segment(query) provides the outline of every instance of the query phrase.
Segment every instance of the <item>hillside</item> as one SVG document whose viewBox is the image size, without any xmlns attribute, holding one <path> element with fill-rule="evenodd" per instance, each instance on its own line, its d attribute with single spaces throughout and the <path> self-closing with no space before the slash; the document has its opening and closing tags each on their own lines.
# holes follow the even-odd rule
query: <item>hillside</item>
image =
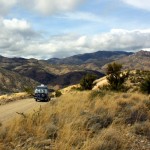
<svg viewBox="0 0 150 150">
<path fill-rule="evenodd" d="M 11 71 L 1 68 L 0 69 L 0 94 L 8 93 L 17 92 L 24 91 L 26 87 L 27 88 L 33 88 L 39 83 L 29 78 L 22 76 L 19 74 L 15 72 Z"/>
<path fill-rule="evenodd" d="M 72 91 L 64 95 L 54 101 L 52 101 L 43 108 L 43 107 L 40 108 L 32 114 L 28 114 L 20 115 L 20 117 L 7 125 L 6 128 L 3 125 L 0 129 L 0 150 L 13 149 L 23 149 L 44 150 L 48 149 L 55 150 L 65 149 L 66 150 L 76 149 L 85 150 L 149 150 L 150 146 L 150 123 L 149 121 L 150 117 L 149 100 L 148 96 L 138 93 L 124 93 L 102 92 L 97 96 L 92 92 L 82 92 Z"/>
<path fill-rule="evenodd" d="M 146 51 L 142 50 L 134 54 L 127 56 L 115 61 L 116 62 L 123 64 L 123 68 L 125 69 L 136 70 L 150 70 L 150 51 Z M 106 68 L 107 64 L 103 67 L 103 70 Z"/>
<path fill-rule="evenodd" d="M 85 75 L 85 74 L 90 73 L 98 75 L 98 77 L 101 77 L 103 74 L 97 71 L 87 70 L 86 69 L 79 66 L 61 65 L 55 65 L 49 64 L 44 61 L 42 61 L 34 59 L 14 58 L 10 58 L 2 57 L 1 55 L 0 63 L 0 67 L 4 68 L 6 70 L 15 72 L 19 74 L 24 77 L 24 76 L 34 80 L 40 83 L 48 85 L 52 88 L 57 85 L 57 86 L 62 87 L 68 86 L 70 85 L 79 83 L 81 78 Z"/>
<path fill-rule="evenodd" d="M 35 59 L 31 59 L 17 58 L 10 58 L 2 57 L 2 59 L 0 59 L 0 67 L 1 67 L 8 70 L 19 73 L 19 74 L 30 78 L 39 82 L 46 83 L 47 83 L 47 80 L 49 80 L 55 76 L 53 73 L 49 73 L 48 68 L 47 70 L 48 66 L 50 68 L 47 63 L 46 65 L 45 63 Z"/>
<path fill-rule="evenodd" d="M 0 57 L 0 67 L 2 68 L 9 73 L 9 71 L 15 73 L 19 74 L 22 78 L 26 77 L 36 81 L 40 83 L 45 84 L 52 88 L 56 86 L 59 87 L 64 87 L 75 84 L 79 83 L 80 79 L 88 72 L 92 73 L 96 73 L 99 77 L 103 76 L 101 72 L 104 72 L 107 65 L 103 65 L 109 63 L 115 60 L 116 61 L 122 64 L 123 64 L 124 69 L 132 69 L 150 70 L 150 52 L 142 51 L 140 51 L 134 54 L 126 52 L 122 52 L 116 51 L 118 52 L 106 51 L 98 51 L 98 52 L 79 55 L 77 55 L 70 57 L 62 59 L 51 59 L 47 61 L 39 60 L 35 59 L 15 58 L 9 58 L 1 56 Z M 9 91 L 9 87 L 7 85 L 8 89 L 4 88 Z M 51 64 L 48 63 L 53 63 Z"/>
<path fill-rule="evenodd" d="M 70 85 L 78 84 L 84 75 L 85 76 L 87 74 L 92 74 L 97 76 L 97 78 L 103 77 L 104 75 L 104 74 L 97 71 L 89 70 L 85 70 L 87 71 L 79 71 L 71 72 L 61 75 L 60 75 L 55 78 L 50 82 L 49 81 L 49 85 L 53 87 L 53 86 L 57 86 L 62 87 L 60 88 L 66 87 Z"/>
</svg>

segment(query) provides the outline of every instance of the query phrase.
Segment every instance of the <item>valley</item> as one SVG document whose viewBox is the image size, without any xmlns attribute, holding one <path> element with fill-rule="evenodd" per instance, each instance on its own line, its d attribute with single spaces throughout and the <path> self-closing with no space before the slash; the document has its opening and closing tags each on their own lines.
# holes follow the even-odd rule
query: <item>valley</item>
<svg viewBox="0 0 150 150">
<path fill-rule="evenodd" d="M 21 92 L 25 89 L 32 88 L 39 84 L 45 84 L 49 86 L 49 88 L 56 89 L 56 87 L 62 88 L 79 83 L 82 77 L 88 73 L 97 75 L 98 78 L 103 77 L 105 73 L 106 64 L 115 61 L 123 64 L 124 69 L 132 69 L 136 70 L 140 69 L 145 70 L 150 70 L 150 59 L 149 54 L 150 52 L 146 51 L 140 51 L 134 54 L 133 53 L 117 51 L 116 52 L 110 51 L 98 51 L 98 52 L 72 56 L 67 58 L 62 59 L 58 59 L 40 60 L 35 59 L 15 58 L 9 58 L 1 56 L 0 59 L 0 63 L 1 75 L 0 77 L 2 82 L 0 84 L 1 93 L 16 92 Z M 11 74 L 12 78 L 9 77 Z"/>
</svg>

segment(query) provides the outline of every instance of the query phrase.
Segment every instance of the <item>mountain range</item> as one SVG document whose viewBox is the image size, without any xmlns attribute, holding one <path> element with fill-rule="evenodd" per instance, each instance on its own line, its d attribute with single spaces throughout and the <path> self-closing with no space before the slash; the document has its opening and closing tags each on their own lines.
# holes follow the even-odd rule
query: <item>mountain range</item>
<svg viewBox="0 0 150 150">
<path fill-rule="evenodd" d="M 57 58 L 52 58 L 47 60 L 48 63 L 53 64 L 58 64 L 58 65 L 62 64 L 71 65 L 80 65 L 92 63 L 96 64 L 100 66 L 102 66 L 107 63 L 117 59 L 121 58 L 125 56 L 128 56 L 134 53 L 130 52 L 118 51 L 96 51 L 98 52 L 90 53 L 76 55 L 69 57 L 61 59 Z"/>
<path fill-rule="evenodd" d="M 38 84 L 45 84 L 52 88 L 56 87 L 66 87 L 66 86 L 79 83 L 82 77 L 88 73 L 95 74 L 99 77 L 104 76 L 104 71 L 107 64 L 115 61 L 123 64 L 124 69 L 137 69 L 150 70 L 150 52 L 146 51 L 140 51 L 136 53 L 129 52 L 113 51 L 98 51 L 98 52 L 82 54 L 69 57 L 61 59 L 56 58 L 52 58 L 47 60 L 27 59 L 23 58 L 9 58 L 0 56 L 0 81 L 1 79 L 0 89 L 1 93 L 6 92 L 10 92 L 22 90 L 27 87 L 31 87 L 33 88 Z"/>
</svg>

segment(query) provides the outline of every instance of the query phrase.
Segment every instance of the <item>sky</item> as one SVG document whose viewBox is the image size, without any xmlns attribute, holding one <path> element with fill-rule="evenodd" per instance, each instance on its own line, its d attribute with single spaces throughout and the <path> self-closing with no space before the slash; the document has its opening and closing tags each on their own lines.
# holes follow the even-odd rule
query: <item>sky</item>
<svg viewBox="0 0 150 150">
<path fill-rule="evenodd" d="M 88 53 L 105 50 L 106 51 L 130 51 L 135 52 L 141 50 L 150 50 L 150 0 L 12 0 L 8 1 L 4 0 L 0 0 L 0 55 L 7 57 L 18 57 L 42 59 L 57 58 L 62 58 L 78 54 Z"/>
</svg>

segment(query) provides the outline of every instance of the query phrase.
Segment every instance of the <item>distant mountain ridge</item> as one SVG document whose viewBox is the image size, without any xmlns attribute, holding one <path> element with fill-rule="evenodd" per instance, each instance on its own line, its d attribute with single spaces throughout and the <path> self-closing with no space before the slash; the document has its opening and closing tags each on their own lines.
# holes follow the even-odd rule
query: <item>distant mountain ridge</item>
<svg viewBox="0 0 150 150">
<path fill-rule="evenodd" d="M 150 70 L 150 51 L 140 50 L 142 51 L 139 51 L 133 54 L 122 58 L 117 60 L 114 61 L 121 64 L 122 64 L 124 69 L 135 70 Z M 102 68 L 104 71 L 107 65 L 106 63 Z"/>
<path fill-rule="evenodd" d="M 134 53 L 130 52 L 120 51 L 98 51 L 93 53 L 88 53 L 76 55 L 69 57 L 61 59 L 57 58 L 52 58 L 47 60 L 48 63 L 53 64 L 59 64 L 76 65 L 80 65 L 88 63 L 95 63 L 100 64 L 100 61 L 105 63 L 108 62 L 118 59 L 125 56 L 128 56 Z"/>
<path fill-rule="evenodd" d="M 133 55 L 138 56 L 150 57 L 150 51 L 140 50 L 142 51 L 139 51 Z"/>
</svg>

